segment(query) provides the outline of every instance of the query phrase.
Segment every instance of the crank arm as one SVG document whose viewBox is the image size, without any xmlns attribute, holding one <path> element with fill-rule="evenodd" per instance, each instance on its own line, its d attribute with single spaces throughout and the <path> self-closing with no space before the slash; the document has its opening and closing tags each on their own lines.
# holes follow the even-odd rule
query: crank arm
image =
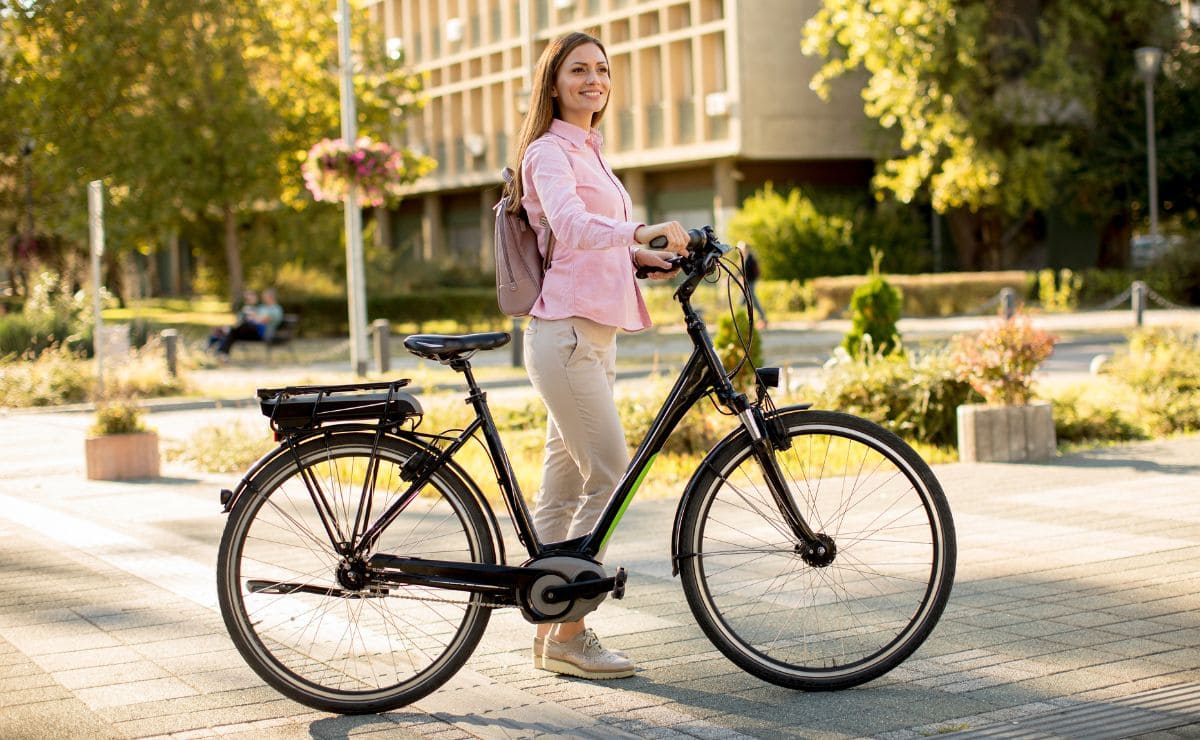
<svg viewBox="0 0 1200 740">
<path fill-rule="evenodd" d="M 619 568 L 616 574 L 612 577 L 602 579 L 586 580 L 545 589 L 542 595 L 548 603 L 559 603 L 579 598 L 593 598 L 605 593 L 611 592 L 616 600 L 624 597 L 624 588 L 627 576 L 624 568 Z"/>
</svg>

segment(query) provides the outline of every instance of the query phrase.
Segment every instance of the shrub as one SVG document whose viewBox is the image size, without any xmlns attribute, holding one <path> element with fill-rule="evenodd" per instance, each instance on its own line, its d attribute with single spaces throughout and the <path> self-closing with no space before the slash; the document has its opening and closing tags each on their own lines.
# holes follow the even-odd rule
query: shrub
<svg viewBox="0 0 1200 740">
<path fill-rule="evenodd" d="M 62 345 L 53 345 L 37 355 L 30 351 L 20 358 L 0 362 L 0 407 L 20 407 L 43 406 L 83 402 L 92 396 L 95 383 L 94 371 L 80 353 Z"/>
<path fill-rule="evenodd" d="M 1138 440 L 1147 438 L 1146 432 L 1127 418 L 1124 412 L 1111 403 L 1097 402 L 1094 390 L 1074 387 L 1055 392 L 1051 398 L 1057 441 L 1062 442 L 1093 442 Z"/>
<path fill-rule="evenodd" d="M 734 386 L 744 391 L 753 387 L 755 380 L 753 367 L 761 367 L 763 360 L 761 334 L 750 324 L 747 312 L 744 308 L 737 308 L 732 316 L 727 312 L 720 315 L 717 331 L 713 339 L 713 343 L 726 371 L 733 371 L 745 357 L 748 361 L 742 364 L 736 375 L 732 379 Z M 747 345 L 749 350 L 747 358 Z"/>
<path fill-rule="evenodd" d="M 966 381 L 961 380 L 946 350 L 923 355 L 870 353 L 854 358 L 840 350 L 834 360 L 827 365 L 813 399 L 816 405 L 865 417 L 911 441 L 943 446 L 956 446 L 956 415 L 958 406 L 979 399 Z"/>
<path fill-rule="evenodd" d="M 1022 405 L 1028 403 L 1032 395 L 1033 372 L 1052 352 L 1056 339 L 1052 334 L 1034 327 L 1027 316 L 1019 314 L 1011 318 L 994 323 L 976 335 L 958 335 L 952 341 L 954 349 L 953 361 L 959 368 L 959 377 L 969 383 L 990 405 Z"/>
<path fill-rule="evenodd" d="M 1152 394 L 1162 391 L 1175 394 L 1200 392 L 1200 339 L 1177 330 L 1161 329 L 1144 329 L 1133 333 L 1124 351 L 1118 353 L 1104 367 L 1104 372 L 1140 392 Z"/>
<path fill-rule="evenodd" d="M 1034 280 L 1031 275 L 1022 271 L 1002 271 L 998 272 L 924 274 L 914 275 L 888 274 L 888 282 L 900 289 L 902 296 L 902 316 L 944 316 L 976 313 L 982 306 L 995 299 L 1002 288 L 1014 288 L 1022 297 L 1030 294 Z M 846 310 L 854 290 L 872 279 L 869 275 L 849 275 L 815 278 L 804 283 L 811 293 L 808 303 L 821 318 Z"/>
<path fill-rule="evenodd" d="M 873 348 L 883 355 L 890 354 L 900 348 L 897 324 L 901 315 L 902 296 L 899 290 L 893 286 L 878 272 L 879 254 L 876 253 L 875 271 L 870 280 L 855 290 L 850 299 L 851 328 L 840 345 L 852 356 L 859 356 L 866 344 L 868 353 Z"/>
<path fill-rule="evenodd" d="M 1070 269 L 1062 269 L 1056 274 L 1052 269 L 1044 269 L 1038 272 L 1038 295 L 1040 304 L 1044 310 L 1054 312 L 1064 312 L 1074 310 L 1079 305 L 1079 292 L 1082 285 L 1082 278 L 1076 275 Z"/>
<path fill-rule="evenodd" d="M 1149 432 L 1156 435 L 1200 430 L 1200 339 L 1196 335 L 1168 329 L 1146 329 L 1133 333 L 1126 349 L 1118 353 L 1103 367 L 1106 374 L 1136 392 L 1137 414 Z"/>
<path fill-rule="evenodd" d="M 775 191 L 770 182 L 764 188 L 746 200 L 730 222 L 727 235 L 730 242 L 745 240 L 756 249 L 765 278 L 803 279 L 819 275 L 856 273 L 866 268 L 865 254 L 856 260 L 853 250 L 851 221 L 842 215 L 826 215 L 819 212 L 813 202 L 797 189 L 793 189 L 785 196 Z"/>
<path fill-rule="evenodd" d="M 448 288 L 434 291 L 387 295 L 369 295 L 367 302 L 368 320 L 387 319 L 395 326 L 399 324 L 420 324 L 431 321 L 450 320 L 462 325 L 479 325 L 497 327 L 509 321 L 498 309 L 494 288 L 486 289 Z M 344 335 L 348 331 L 346 298 L 342 296 L 298 296 L 291 295 L 281 297 L 280 302 L 288 312 L 300 314 L 300 331 L 307 336 L 323 336 Z"/>
<path fill-rule="evenodd" d="M 111 401 L 100 406 L 96 410 L 94 423 L 89 429 L 89 433 L 95 436 L 130 434 L 147 431 L 142 419 L 144 411 L 132 401 L 122 400 L 120 401 Z"/>
<path fill-rule="evenodd" d="M 184 445 L 171 447 L 166 450 L 167 459 L 186 462 L 198 470 L 215 473 L 227 473 L 243 471 L 274 446 L 270 432 L 265 425 L 252 425 L 240 421 L 233 423 L 207 425 L 196 430 Z"/>
<path fill-rule="evenodd" d="M 892 201 L 866 203 L 859 197 L 831 195 L 810 196 L 798 189 L 792 189 L 784 196 L 769 184 L 746 200 L 730 222 L 727 237 L 730 242 L 745 240 L 755 248 L 762 264 L 764 277 L 778 279 L 805 279 L 818 276 L 862 273 L 872 266 L 871 250 L 876 249 L 888 255 L 887 269 L 893 272 L 916 272 L 929 267 L 928 235 L 924 222 L 911 207 Z"/>
</svg>

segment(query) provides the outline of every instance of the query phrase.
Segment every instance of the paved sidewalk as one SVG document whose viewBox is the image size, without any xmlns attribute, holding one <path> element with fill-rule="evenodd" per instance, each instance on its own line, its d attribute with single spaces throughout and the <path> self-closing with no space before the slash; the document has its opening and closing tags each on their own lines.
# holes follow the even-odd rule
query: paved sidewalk
<svg viewBox="0 0 1200 740">
<path fill-rule="evenodd" d="M 203 476 L 169 465 L 160 480 L 127 483 L 87 482 L 81 474 L 85 415 L 47 413 L 0 417 L 0 704 L 0 737 L 342 737 L 371 733 L 381 737 L 855 737 L 914 738 L 943 733 L 1080 737 L 1200 737 L 1200 437 L 1108 448 L 1036 465 L 950 465 L 937 468 L 957 522 L 960 554 L 956 587 L 946 614 L 925 647 L 891 674 L 866 686 L 833 694 L 803 694 L 768 685 L 740 671 L 715 651 L 695 625 L 667 560 L 673 501 L 635 500 L 610 547 L 610 562 L 630 571 L 627 597 L 604 605 L 590 621 L 609 643 L 635 656 L 640 672 L 628 680 L 600 684 L 557 677 L 532 669 L 528 656 L 530 628 L 511 610 L 497 612 L 479 649 L 455 680 L 417 705 L 381 716 L 347 718 L 309 711 L 266 688 L 234 651 L 215 606 L 215 549 L 224 522 L 215 493 L 237 476 Z M 253 409 L 154 414 L 153 423 L 180 440 L 195 426 L 238 417 L 255 418 Z"/>
</svg>

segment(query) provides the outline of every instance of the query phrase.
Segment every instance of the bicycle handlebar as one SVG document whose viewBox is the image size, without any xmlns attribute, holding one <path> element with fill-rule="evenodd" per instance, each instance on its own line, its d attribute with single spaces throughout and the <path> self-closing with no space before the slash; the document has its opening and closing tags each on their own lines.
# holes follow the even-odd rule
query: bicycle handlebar
<svg viewBox="0 0 1200 740">
<path fill-rule="evenodd" d="M 711 227 L 706 226 L 702 229 L 689 229 L 688 255 L 673 257 L 667 260 L 672 266 L 668 268 L 652 267 L 639 267 L 636 274 L 638 278 L 646 278 L 650 273 L 667 272 L 681 268 L 688 277 L 683 285 L 693 287 L 716 266 L 716 260 L 729 251 L 729 247 L 718 240 Z M 667 245 L 666 236 L 657 236 L 651 240 L 648 246 L 660 250 Z"/>
</svg>

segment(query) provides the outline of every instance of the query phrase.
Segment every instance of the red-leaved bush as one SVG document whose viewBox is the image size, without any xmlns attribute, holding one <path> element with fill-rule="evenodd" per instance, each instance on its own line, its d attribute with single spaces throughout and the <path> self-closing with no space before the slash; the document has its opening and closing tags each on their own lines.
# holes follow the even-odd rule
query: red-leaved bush
<svg viewBox="0 0 1200 740">
<path fill-rule="evenodd" d="M 1051 333 L 1034 327 L 1028 316 L 1018 315 L 991 325 L 976 335 L 959 335 L 954 338 L 952 360 L 958 368 L 959 378 L 967 382 L 991 405 L 1026 405 L 1031 399 L 1033 374 L 1039 365 L 1051 355 L 1057 338 Z"/>
</svg>

